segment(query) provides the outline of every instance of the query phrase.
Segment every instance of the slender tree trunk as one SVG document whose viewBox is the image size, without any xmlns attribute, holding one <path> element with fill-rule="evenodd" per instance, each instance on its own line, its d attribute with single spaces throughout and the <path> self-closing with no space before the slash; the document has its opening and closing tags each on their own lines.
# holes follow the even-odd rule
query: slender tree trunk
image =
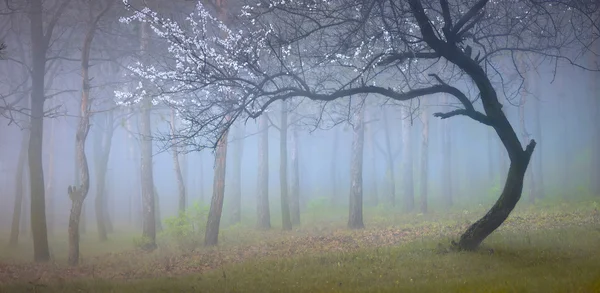
<svg viewBox="0 0 600 293">
<path fill-rule="evenodd" d="M 268 145 L 269 141 L 268 136 L 269 120 L 266 113 L 263 113 L 259 120 L 260 136 L 259 147 L 258 187 L 257 212 L 258 221 L 257 225 L 259 229 L 271 229 L 270 218 L 269 195 L 269 154 Z"/>
<path fill-rule="evenodd" d="M 205 235 L 205 246 L 215 246 L 218 242 L 218 236 L 223 204 L 225 188 L 226 170 L 227 140 L 229 129 L 227 129 L 218 141 L 215 156 L 215 166 L 213 187 L 213 191 Z M 231 117 L 227 117 L 226 119 L 231 119 Z"/>
<path fill-rule="evenodd" d="M 519 118 L 520 119 L 521 133 L 522 141 L 526 142 L 530 139 L 529 134 L 526 127 L 525 110 L 526 105 L 527 101 L 528 80 L 526 76 L 520 95 Z M 527 172 L 529 175 L 529 182 L 530 186 L 529 193 L 529 197 L 528 199 L 530 203 L 535 203 L 535 192 L 534 194 L 535 187 L 535 183 L 533 173 L 531 167 Z"/>
<path fill-rule="evenodd" d="M 534 181 L 536 181 L 535 198 L 541 199 L 545 197 L 544 181 L 543 170 L 542 143 L 538 147 L 537 156 L 535 153 L 532 158 L 535 162 L 535 172 L 533 172 L 535 175 Z M 540 96 L 538 93 L 538 99 L 534 108 L 535 110 L 534 114 L 535 116 L 535 130 L 537 141 L 542 142 L 541 112 L 542 102 L 539 100 Z M 539 84 L 535 87 L 539 92 Z"/>
<path fill-rule="evenodd" d="M 55 119 L 50 120 L 50 135 L 49 150 L 48 175 L 48 179 L 46 187 L 46 193 L 48 202 L 47 209 L 47 213 L 48 233 L 52 235 L 54 228 L 54 174 L 55 144 Z M 53 102 L 50 108 L 53 108 Z"/>
<path fill-rule="evenodd" d="M 384 108 L 382 112 L 382 117 L 384 125 L 384 136 L 386 151 L 387 158 L 386 163 L 386 172 L 389 176 L 387 179 L 388 184 L 390 193 L 388 198 L 388 202 L 393 208 L 396 204 L 396 191 L 395 180 L 394 159 L 394 154 L 392 153 L 390 137 L 390 131 L 388 123 L 387 111 Z"/>
<path fill-rule="evenodd" d="M 359 111 L 355 112 L 353 132 L 354 131 L 352 147 L 351 178 L 351 183 L 349 203 L 349 214 L 348 227 L 351 229 L 360 229 L 364 228 L 363 217 L 363 160 L 364 138 L 364 104 Z"/>
<path fill-rule="evenodd" d="M 95 209 L 96 221 L 99 239 L 101 241 L 107 240 L 107 234 L 109 231 L 110 218 L 108 213 L 107 204 L 108 201 L 106 187 L 107 186 L 106 177 L 112 142 L 113 131 L 114 115 L 111 110 L 107 113 L 102 115 L 97 115 L 96 121 L 101 129 L 97 129 L 94 134 L 94 150 L 95 166 L 96 186 Z"/>
<path fill-rule="evenodd" d="M 156 247 L 156 235 L 155 196 L 153 174 L 153 150 L 151 132 L 151 119 L 150 119 L 152 103 L 152 98 L 147 96 L 142 98 L 141 121 L 141 174 L 142 196 L 143 215 L 142 228 L 142 236 L 145 240 L 144 250 L 154 250 Z M 149 33 L 148 23 L 141 23 L 141 50 L 143 55 L 148 45 Z"/>
<path fill-rule="evenodd" d="M 443 158 L 443 182 L 442 186 L 443 200 L 446 207 L 449 207 L 453 205 L 452 162 L 451 158 L 452 154 L 451 130 L 447 119 L 442 120 L 442 144 L 443 152 L 442 150 Z M 444 94 L 444 104 L 448 104 L 449 100 L 448 96 Z"/>
<path fill-rule="evenodd" d="M 404 106 L 402 113 L 402 141 L 403 145 L 402 152 L 402 178 L 404 206 L 404 211 L 409 212 L 414 209 L 414 198 L 413 175 L 413 159 L 411 135 L 411 117 L 410 108 Z"/>
<path fill-rule="evenodd" d="M 244 125 L 240 123 L 234 130 L 234 146 L 235 148 L 233 152 L 233 181 L 231 185 L 232 189 L 233 189 L 231 193 L 232 197 L 231 216 L 231 223 L 235 224 L 241 222 L 241 184 L 242 178 L 241 163 L 243 152 L 243 144 L 245 132 Z"/>
<path fill-rule="evenodd" d="M 369 151 L 371 155 L 371 175 L 373 180 L 372 185 L 371 204 L 376 207 L 379 203 L 378 185 L 377 164 L 377 155 L 375 147 L 375 133 L 374 122 L 369 120 L 373 120 L 374 116 L 371 111 L 366 111 L 365 115 L 369 114 L 364 118 L 369 122 L 365 122 L 365 129 L 367 137 L 368 147 L 369 145 Z"/>
<path fill-rule="evenodd" d="M 26 126 L 22 133 L 21 144 L 21 148 L 19 154 L 17 166 L 17 170 L 15 176 L 15 199 L 14 203 L 11 229 L 9 243 L 9 247 L 17 247 L 19 239 L 20 225 L 23 198 L 24 190 L 24 180 L 25 164 L 27 164 L 27 152 L 29 136 L 29 132 Z"/>
<path fill-rule="evenodd" d="M 160 199 L 156 186 L 153 186 L 154 197 L 155 205 L 155 224 L 156 230 L 160 232 L 163 229 L 162 224 L 162 220 L 160 204 Z"/>
<path fill-rule="evenodd" d="M 297 125 L 292 126 L 291 145 L 291 152 L 290 156 L 292 166 L 291 183 L 291 196 L 290 203 L 291 221 L 293 225 L 300 225 L 300 182 L 299 169 L 298 146 L 298 134 Z M 297 117 L 294 116 L 292 120 L 297 122 Z"/>
<path fill-rule="evenodd" d="M 282 99 L 281 104 L 281 114 L 280 137 L 280 177 L 281 199 L 282 226 L 283 230 L 291 230 L 292 226 L 290 214 L 290 207 L 288 193 L 287 161 L 287 140 L 288 116 L 287 101 Z"/>
<path fill-rule="evenodd" d="M 496 167 L 494 163 L 495 158 L 494 157 L 494 146 L 495 142 L 493 138 L 493 132 L 488 130 L 487 135 L 487 150 L 488 172 L 488 178 L 489 184 L 493 184 L 496 180 L 495 176 L 496 177 L 495 173 Z"/>
<path fill-rule="evenodd" d="M 338 156 L 337 155 L 339 151 L 339 131 L 337 127 L 333 127 L 334 136 L 333 147 L 332 151 L 331 160 L 331 202 L 332 206 L 337 206 L 338 202 L 338 194 L 339 192 L 337 184 L 338 180 L 338 175 L 337 160 Z"/>
<path fill-rule="evenodd" d="M 175 138 L 176 132 L 175 111 L 173 108 L 171 111 L 171 133 L 173 137 L 171 150 L 172 152 L 172 157 L 174 164 L 174 169 L 178 186 L 178 209 L 180 213 L 185 212 L 186 208 L 186 188 L 180 165 L 179 158 L 179 152 L 178 147 L 176 144 Z"/>
<path fill-rule="evenodd" d="M 422 137 L 421 148 L 420 185 L 421 198 L 420 199 L 420 209 L 422 213 L 428 213 L 428 163 L 429 141 L 428 143 L 429 135 L 429 117 L 427 112 L 425 108 L 422 114 Z"/>
<path fill-rule="evenodd" d="M 48 35 L 44 35 L 43 14 L 42 0 L 31 0 L 29 7 L 30 11 L 31 47 L 32 64 L 31 85 L 30 133 L 28 153 L 31 202 L 30 210 L 31 218 L 31 225 L 34 248 L 34 260 L 37 262 L 47 262 L 50 258 L 47 232 L 45 200 L 45 189 L 42 158 L 44 103 L 45 101 L 44 90 L 46 62 L 46 55 L 48 47 Z M 47 34 L 51 32 L 47 30 Z"/>
</svg>

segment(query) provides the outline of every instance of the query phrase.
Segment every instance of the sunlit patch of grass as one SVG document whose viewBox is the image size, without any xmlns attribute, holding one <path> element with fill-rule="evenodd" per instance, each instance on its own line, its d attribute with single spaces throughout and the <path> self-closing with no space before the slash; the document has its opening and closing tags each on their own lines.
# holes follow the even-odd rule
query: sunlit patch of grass
<svg viewBox="0 0 600 293">
<path fill-rule="evenodd" d="M 493 235 L 480 251 L 473 253 L 446 252 L 438 248 L 439 239 L 414 240 L 391 247 L 365 248 L 354 251 L 320 253 L 284 258 L 266 257 L 262 259 L 251 259 L 241 263 L 227 264 L 205 273 L 179 277 L 168 277 L 125 282 L 96 279 L 84 279 L 73 281 L 63 281 L 37 286 L 37 292 L 258 292 L 598 292 L 600 288 L 600 245 L 600 232 L 583 228 L 557 229 L 527 233 L 506 231 Z M 32 289 L 36 283 L 21 283 L 4 287 L 5 292 L 19 292 Z"/>
</svg>

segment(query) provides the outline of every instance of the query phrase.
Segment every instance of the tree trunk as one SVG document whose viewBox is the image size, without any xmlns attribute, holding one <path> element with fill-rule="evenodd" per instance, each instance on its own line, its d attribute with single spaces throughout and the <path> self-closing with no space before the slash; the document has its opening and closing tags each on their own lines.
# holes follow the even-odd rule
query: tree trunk
<svg viewBox="0 0 600 293">
<path fill-rule="evenodd" d="M 521 136 L 523 142 L 527 142 L 530 138 L 526 126 L 525 112 L 525 108 L 527 100 L 528 80 L 526 75 L 524 80 L 524 84 L 521 88 L 520 96 L 519 115 L 521 130 Z M 529 185 L 530 183 L 529 197 L 528 199 L 530 203 L 535 203 L 535 192 L 534 194 L 535 187 L 535 183 L 533 174 L 531 168 L 527 172 L 529 175 Z"/>
<path fill-rule="evenodd" d="M 389 174 L 389 178 L 387 178 L 388 185 L 389 190 L 388 203 L 393 207 L 395 207 L 396 201 L 396 188 L 395 184 L 394 155 L 392 151 L 390 139 L 390 131 L 388 122 L 387 111 L 383 109 L 382 117 L 384 125 L 384 137 L 386 150 L 385 150 L 387 158 L 386 163 L 386 174 Z"/>
<path fill-rule="evenodd" d="M 337 160 L 338 156 L 339 148 L 339 131 L 337 127 L 333 127 L 334 136 L 333 147 L 331 157 L 331 205 L 335 207 L 338 203 L 338 193 L 339 193 L 337 184 L 338 180 Z"/>
<path fill-rule="evenodd" d="M 175 138 L 176 132 L 175 111 L 173 108 L 171 111 L 171 133 L 173 137 L 171 150 L 172 152 L 172 157 L 174 164 L 174 169 L 178 186 L 178 209 L 180 213 L 185 212 L 186 206 L 186 188 L 180 165 L 179 158 L 179 152 L 178 147 L 176 144 Z"/>
<path fill-rule="evenodd" d="M 483 240 L 501 225 L 505 221 L 520 199 L 523 187 L 524 176 L 532 153 L 535 147 L 535 142 L 531 141 L 525 150 L 520 149 L 517 157 L 511 160 L 506 182 L 504 188 L 500 197 L 490 210 L 479 220 L 473 224 L 461 235 L 458 245 L 461 250 L 473 250 L 477 248 Z M 506 142 L 505 147 L 510 148 Z M 508 121 L 505 122 L 510 127 Z M 497 126 L 499 128 L 506 126 Z M 511 126 L 510 131 L 513 131 Z"/>
<path fill-rule="evenodd" d="M 151 132 L 151 121 L 150 117 L 151 113 L 152 101 L 151 97 L 146 96 L 142 98 L 141 121 L 141 175 L 143 216 L 142 227 L 142 234 L 145 244 L 143 249 L 148 250 L 154 250 L 156 247 L 156 234 L 155 197 L 153 175 L 153 150 Z M 143 55 L 147 47 L 149 38 L 148 34 L 149 26 L 147 22 L 141 23 L 141 50 Z"/>
<path fill-rule="evenodd" d="M 403 146 L 402 151 L 402 181 L 403 189 L 404 209 L 407 213 L 414 209 L 414 198 L 413 175 L 413 156 L 412 152 L 411 129 L 411 112 L 409 106 L 404 106 L 402 113 L 402 142 Z"/>
<path fill-rule="evenodd" d="M 29 132 L 26 125 L 22 132 L 21 147 L 19 154 L 15 181 L 15 199 L 14 203 L 11 229 L 9 243 L 9 247 L 16 247 L 18 244 L 20 228 L 21 222 L 20 224 L 23 199 L 24 189 L 24 173 L 27 162 L 27 153 L 29 136 Z"/>
<path fill-rule="evenodd" d="M 428 140 L 429 136 L 429 117 L 425 107 L 422 114 L 422 139 L 421 148 L 420 185 L 420 191 L 421 195 L 420 202 L 420 209 L 422 213 L 428 213 L 428 156 L 429 144 Z"/>
<path fill-rule="evenodd" d="M 231 223 L 234 224 L 241 222 L 241 184 L 242 178 L 241 163 L 243 152 L 243 144 L 245 132 L 244 125 L 240 123 L 235 127 L 234 132 L 234 144 L 235 148 L 233 152 L 233 171 L 232 169 L 233 177 L 231 186 L 233 190 L 231 193 L 232 197 L 231 216 Z"/>
<path fill-rule="evenodd" d="M 37 262 L 46 262 L 50 259 L 47 233 L 45 199 L 45 189 L 42 156 L 43 132 L 44 102 L 45 102 L 44 89 L 46 62 L 46 55 L 48 47 L 48 35 L 44 35 L 42 0 L 32 0 L 30 3 L 30 16 L 32 69 L 31 80 L 31 86 L 30 133 L 28 153 L 30 180 L 31 207 L 30 212 L 34 251 L 34 260 Z M 47 29 L 47 34 L 51 32 Z"/>
<path fill-rule="evenodd" d="M 160 199 L 156 186 L 153 186 L 154 197 L 155 205 L 155 224 L 156 230 L 160 232 L 163 229 L 162 224 L 162 220 L 160 204 Z"/>
<path fill-rule="evenodd" d="M 95 212 L 99 240 L 103 241 L 107 240 L 108 225 L 110 221 L 108 214 L 107 203 L 108 201 L 106 187 L 107 186 L 106 177 L 112 142 L 113 133 L 114 113 L 110 111 L 105 114 L 96 115 L 96 121 L 100 129 L 97 128 L 94 134 L 94 150 L 96 185 Z"/>
<path fill-rule="evenodd" d="M 282 225 L 283 230 L 292 230 L 292 225 L 290 215 L 290 208 L 288 194 L 287 162 L 287 135 L 288 121 L 287 114 L 288 116 L 287 101 L 282 99 L 281 104 L 281 114 L 280 137 L 280 181 L 281 195 L 280 193 L 281 201 Z"/>
<path fill-rule="evenodd" d="M 49 155 L 48 170 L 48 178 L 46 188 L 46 194 L 48 202 L 47 207 L 47 219 L 48 233 L 52 235 L 54 228 L 54 195 L 54 176 L 55 142 L 55 119 L 50 120 L 50 140 L 48 150 Z M 53 108 L 53 104 L 52 102 L 50 108 Z"/>
<path fill-rule="evenodd" d="M 364 104 L 354 115 L 354 125 L 353 129 L 354 131 L 352 147 L 351 166 L 351 185 L 349 201 L 349 214 L 348 227 L 351 229 L 360 229 L 364 228 L 363 217 L 363 160 L 364 138 Z"/>
<path fill-rule="evenodd" d="M 453 205 L 452 163 L 451 157 L 452 155 L 452 151 L 451 130 L 447 119 L 442 120 L 442 142 L 443 166 L 442 185 L 443 201 L 446 207 L 449 207 Z M 449 100 L 448 96 L 444 94 L 443 103 L 448 104 Z"/>
<path fill-rule="evenodd" d="M 372 121 L 375 115 L 370 111 L 366 111 L 368 112 L 364 113 L 369 115 L 365 119 L 369 122 L 365 122 L 365 130 L 367 134 L 367 140 L 369 148 L 369 151 L 371 155 L 371 175 L 373 180 L 372 185 L 371 203 L 373 206 L 377 206 L 379 203 L 378 185 L 377 165 L 376 163 L 377 159 L 377 155 L 375 147 L 375 132 L 374 121 Z"/>
<path fill-rule="evenodd" d="M 225 188 L 226 170 L 227 142 L 229 129 L 226 129 L 217 143 L 215 158 L 215 166 L 213 186 L 213 191 L 206 229 L 205 234 L 205 246 L 215 246 L 218 242 L 218 237 L 224 197 Z M 225 119 L 232 119 L 229 116 Z"/>
<path fill-rule="evenodd" d="M 268 137 L 269 120 L 266 113 L 263 113 L 259 120 L 260 137 L 258 149 L 259 147 L 258 187 L 257 212 L 258 221 L 257 225 L 259 229 L 271 229 L 270 218 L 269 195 L 269 154 L 268 145 L 269 141 Z"/>
<path fill-rule="evenodd" d="M 298 134 L 297 125 L 292 126 L 291 145 L 291 155 L 292 173 L 290 210 L 291 214 L 291 221 L 293 225 L 300 225 L 300 182 L 299 169 Z M 297 117 L 294 116 L 292 120 L 297 122 Z"/>
<path fill-rule="evenodd" d="M 494 163 L 495 158 L 494 157 L 494 146 L 495 142 L 493 138 L 493 132 L 488 130 L 487 135 L 487 150 L 488 172 L 488 180 L 489 184 L 494 184 L 494 183 L 496 179 L 495 173 L 496 167 Z"/>
</svg>

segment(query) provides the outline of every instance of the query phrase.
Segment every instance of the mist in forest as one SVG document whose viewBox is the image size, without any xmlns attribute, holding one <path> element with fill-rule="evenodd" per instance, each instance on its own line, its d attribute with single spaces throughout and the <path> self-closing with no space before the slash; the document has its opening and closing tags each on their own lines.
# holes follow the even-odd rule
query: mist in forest
<svg viewBox="0 0 600 293">
<path fill-rule="evenodd" d="M 596 81 L 589 72 L 569 67 L 559 68 L 555 77 L 550 66 L 542 66 L 528 76 L 528 98 L 524 107 L 525 130 L 539 143 L 530 166 L 536 173 L 538 164 L 542 165 L 539 177 L 543 178 L 543 197 L 574 198 L 591 196 L 593 181 L 592 139 L 600 127 L 594 123 L 593 100 L 598 98 L 598 92 L 592 91 Z M 451 194 L 456 204 L 492 202 L 498 195 L 508 166 L 507 154 L 491 128 L 464 118 L 441 119 L 428 116 L 429 163 L 428 168 L 429 207 L 438 213 L 450 207 L 444 205 L 444 196 Z M 406 158 L 411 161 L 415 198 L 419 198 L 420 162 L 423 131 L 423 115 L 429 115 L 446 106 L 441 95 L 420 98 L 421 107 L 414 106 L 408 116 L 401 106 L 375 106 L 367 108 L 363 172 L 364 200 L 366 206 L 386 205 L 389 195 L 388 143 L 393 157 L 394 179 L 396 190 L 396 209 L 402 210 L 403 184 L 403 151 L 411 152 Z M 330 128 L 299 122 L 290 126 L 297 135 L 301 206 L 304 210 L 311 201 L 325 200 L 340 208 L 348 205 L 352 143 L 352 127 L 347 121 Z M 66 187 L 75 184 L 75 132 L 77 127 L 78 96 L 77 92 L 58 95 L 51 103 L 60 106 L 61 116 L 44 119 L 44 174 L 47 187 L 47 214 L 52 229 L 65 230 L 71 205 Z M 116 225 L 130 228 L 141 224 L 138 117 L 115 114 L 113 125 L 114 131 L 108 164 L 106 183 L 109 214 Z M 241 184 L 242 218 L 255 218 L 256 208 L 260 129 L 258 119 L 236 121 L 234 128 L 243 139 L 231 136 L 227 159 L 224 218 L 227 219 L 231 185 Z M 0 126 L 0 183 L 3 200 L 0 210 L 0 225 L 3 230 L 10 228 L 19 159 L 23 132 L 18 123 L 10 123 L 5 119 Z M 207 149 L 202 151 L 192 150 L 179 156 L 189 204 L 198 201 L 209 205 L 213 186 L 214 151 Z M 153 161 L 154 182 L 158 196 L 161 217 L 175 216 L 178 210 L 177 183 L 171 151 L 155 141 Z M 87 147 L 91 184 L 90 193 L 85 203 L 84 222 L 93 227 L 97 153 L 102 147 L 94 137 L 102 136 L 104 113 L 97 113 L 92 121 Z M 279 205 L 279 131 L 276 127 L 281 122 L 276 109 L 270 116 L 269 139 L 269 191 L 272 214 L 276 216 Z M 516 129 L 521 129 L 520 100 L 503 100 L 505 114 Z M 169 110 L 160 109 L 152 113 L 153 133 L 169 130 Z M 72 88 L 60 85 L 76 85 L 79 79 L 77 73 L 58 75 L 53 86 L 55 91 L 66 91 Z M 527 187 L 531 178 L 526 176 L 523 198 L 527 199 L 531 191 Z M 234 177 L 235 164 L 239 164 L 241 174 L 239 184 Z M 28 205 L 23 203 L 23 225 L 27 225 Z M 11 66 L 2 66 L 3 75 L 8 76 Z M 411 149 L 404 150 L 403 139 L 407 139 Z M 446 176 L 451 176 L 451 186 L 445 186 Z M 102 80 L 103 76 L 96 74 L 95 79 Z M 238 163 L 234 158 L 241 157 Z"/>
</svg>

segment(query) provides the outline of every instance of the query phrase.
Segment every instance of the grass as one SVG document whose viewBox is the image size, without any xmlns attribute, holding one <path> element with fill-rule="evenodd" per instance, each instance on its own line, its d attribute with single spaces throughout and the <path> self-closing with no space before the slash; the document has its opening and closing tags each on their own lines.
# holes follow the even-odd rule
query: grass
<svg viewBox="0 0 600 293">
<path fill-rule="evenodd" d="M 451 252 L 446 249 L 449 238 L 457 235 L 472 220 L 477 218 L 485 209 L 460 210 L 450 214 L 426 215 L 411 215 L 391 214 L 383 218 L 377 209 L 366 210 L 367 229 L 355 231 L 344 230 L 342 221 L 334 221 L 324 224 L 314 223 L 289 232 L 273 231 L 259 232 L 240 225 L 225 228 L 220 239 L 222 243 L 218 248 L 204 248 L 191 252 L 177 251 L 164 247 L 150 254 L 132 250 L 131 237 L 115 237 L 111 242 L 98 244 L 90 239 L 84 241 L 82 250 L 99 256 L 86 258 L 85 263 L 76 269 L 63 266 L 62 253 L 58 253 L 56 263 L 44 265 L 23 264 L 14 253 L 10 259 L 4 251 L 2 257 L 8 265 L 0 265 L 0 278 L 9 271 L 18 277 L 1 279 L 0 292 L 600 292 L 600 223 L 592 202 L 553 204 L 542 209 L 531 206 L 520 207 L 505 225 L 486 240 L 481 250 L 471 253 Z"/>
</svg>

